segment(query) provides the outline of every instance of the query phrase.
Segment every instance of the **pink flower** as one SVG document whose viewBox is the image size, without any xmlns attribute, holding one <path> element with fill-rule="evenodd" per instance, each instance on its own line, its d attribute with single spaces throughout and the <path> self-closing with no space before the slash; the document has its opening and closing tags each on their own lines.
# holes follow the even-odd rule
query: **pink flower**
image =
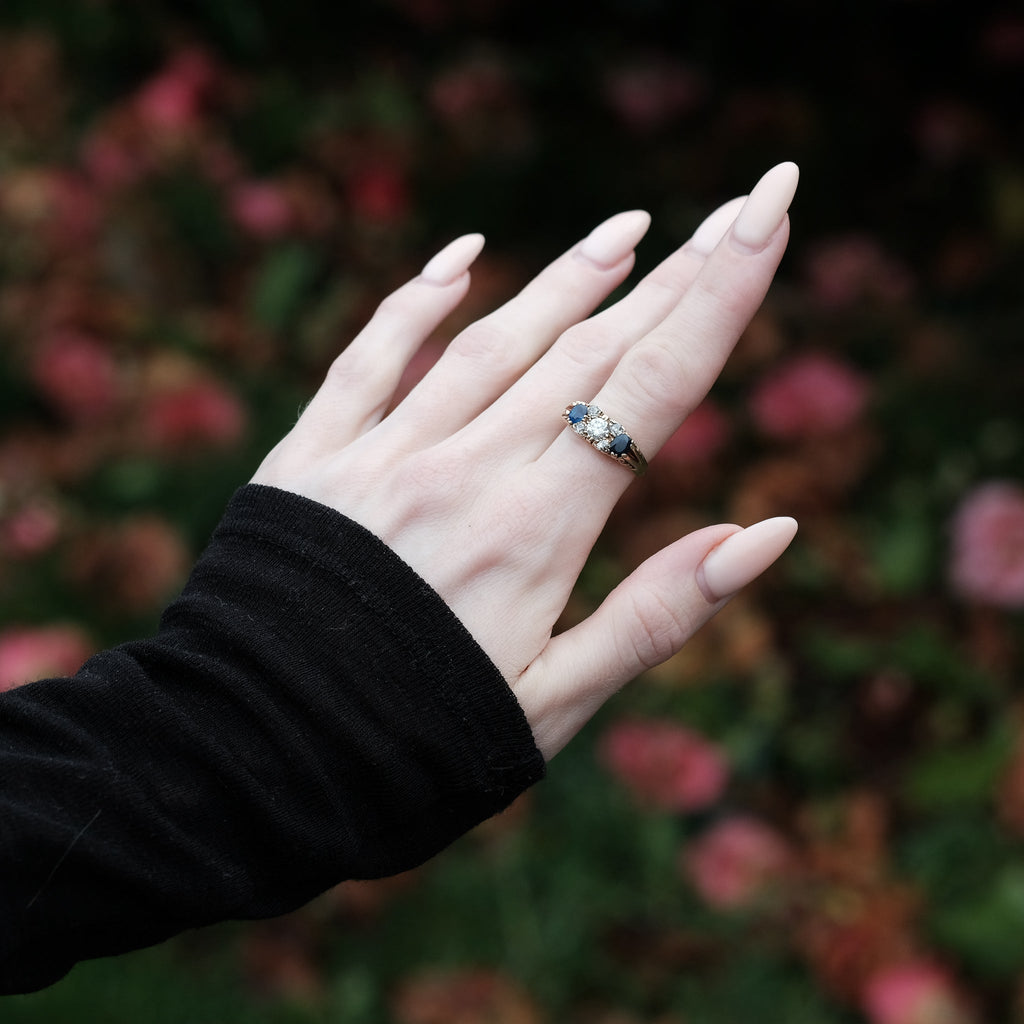
<svg viewBox="0 0 1024 1024">
<path fill-rule="evenodd" d="M 129 133 L 123 130 L 123 124 L 115 117 L 102 122 L 86 135 L 81 144 L 80 158 L 92 182 L 102 190 L 109 193 L 133 184 L 147 172 L 151 163 L 150 156 Z"/>
<path fill-rule="evenodd" d="M 876 240 L 866 235 L 852 234 L 822 241 L 811 249 L 806 264 L 806 273 L 812 293 L 823 305 L 833 308 L 846 308 L 867 297 L 893 302 L 901 301 L 909 295 L 912 285 L 910 272 L 882 249 Z"/>
<path fill-rule="evenodd" d="M 32 377 L 40 391 L 54 407 L 71 420 L 89 423 L 103 418 L 113 410 L 118 398 L 118 374 L 116 365 L 108 347 L 92 336 L 73 330 L 64 330 L 53 335 L 43 341 L 35 355 L 31 368 Z"/>
<path fill-rule="evenodd" d="M 151 129 L 178 131 L 190 129 L 201 114 L 202 107 L 218 77 L 216 66 L 206 52 L 199 48 L 187 48 L 175 54 L 157 74 L 144 83 L 135 96 L 133 105 L 141 121 Z"/>
<path fill-rule="evenodd" d="M 710 828 L 686 849 L 680 859 L 680 867 L 702 898 L 713 907 L 730 909 L 748 906 L 764 892 L 766 886 L 783 876 L 792 866 L 793 854 L 789 844 L 774 829 L 754 818 L 735 816 L 721 821 Z"/>
<path fill-rule="evenodd" d="M 705 399 L 686 419 L 667 441 L 658 454 L 658 459 L 682 466 L 707 463 L 714 459 L 728 441 L 730 432 L 730 423 L 725 413 L 709 399 Z"/>
<path fill-rule="evenodd" d="M 750 412 L 757 427 L 764 435 L 781 440 L 793 440 L 840 432 L 852 426 L 862 413 L 869 396 L 869 386 L 864 377 L 849 365 L 824 353 L 809 353 L 794 357 L 790 361 L 766 374 L 756 386 L 750 400 Z"/>
<path fill-rule="evenodd" d="M 60 516 L 54 505 L 41 501 L 35 501 L 24 505 L 12 513 L 0 526 L 0 546 L 6 555 L 16 558 L 28 558 L 41 553 L 51 548 L 58 538 L 61 528 Z"/>
<path fill-rule="evenodd" d="M 1017 484 L 1003 481 L 993 481 L 978 486 L 962 500 L 953 517 L 949 578 L 953 590 L 967 600 L 1005 608 L 1024 608 L 1024 488 Z"/>
<path fill-rule="evenodd" d="M 940 966 L 929 961 L 919 960 L 883 967 L 876 971 L 867 979 L 862 992 L 862 1008 L 872 1024 L 968 1024 L 975 1018 L 956 989 L 949 972 Z"/>
<path fill-rule="evenodd" d="M 0 632 L 0 692 L 43 678 L 71 675 L 94 651 L 94 647 L 80 628 L 68 625 L 53 625 L 45 627 L 14 627 Z"/>
<path fill-rule="evenodd" d="M 724 790 L 728 777 L 728 766 L 722 751 L 699 734 L 671 722 L 660 720 L 619 721 L 611 726 L 600 740 L 598 754 L 605 766 L 633 795 L 640 803 L 664 810 L 684 812 L 697 810 L 713 804 Z"/>
<path fill-rule="evenodd" d="M 231 216 L 237 225 L 253 237 L 264 239 L 273 239 L 285 234 L 293 226 L 294 218 L 292 204 L 289 197 L 279 184 L 262 181 L 243 181 L 233 187 L 228 196 L 228 205 Z"/>
<path fill-rule="evenodd" d="M 191 448 L 211 446 L 223 447 L 232 445 L 240 439 L 246 427 L 246 412 L 237 398 L 216 381 L 201 380 L 156 393 L 148 402 L 144 412 L 143 432 L 148 441 L 157 448 L 170 451 L 183 451 Z"/>
</svg>

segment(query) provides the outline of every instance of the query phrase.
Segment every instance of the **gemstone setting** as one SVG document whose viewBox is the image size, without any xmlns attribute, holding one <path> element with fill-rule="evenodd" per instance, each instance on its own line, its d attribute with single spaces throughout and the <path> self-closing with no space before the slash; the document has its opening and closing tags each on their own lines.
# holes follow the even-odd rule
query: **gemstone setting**
<svg viewBox="0 0 1024 1024">
<path fill-rule="evenodd" d="M 582 421 L 587 416 L 588 408 L 585 403 L 576 403 L 570 407 L 566 415 L 568 422 L 574 426 Z"/>
<path fill-rule="evenodd" d="M 562 414 L 563 418 L 572 429 L 594 447 L 641 477 L 646 471 L 648 463 L 621 424 L 613 420 L 594 404 L 577 401 L 566 407 Z"/>
<path fill-rule="evenodd" d="M 624 455 L 628 450 L 631 443 L 631 438 L 624 432 L 620 432 L 612 440 L 610 446 L 610 451 L 616 455 Z"/>
</svg>

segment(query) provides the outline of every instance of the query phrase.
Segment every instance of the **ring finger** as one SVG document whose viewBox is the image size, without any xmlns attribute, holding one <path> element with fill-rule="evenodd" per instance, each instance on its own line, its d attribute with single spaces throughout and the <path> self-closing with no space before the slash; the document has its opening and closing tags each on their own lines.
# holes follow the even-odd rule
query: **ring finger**
<svg viewBox="0 0 1024 1024">
<path fill-rule="evenodd" d="M 783 162 L 766 173 L 751 192 L 730 231 L 710 255 L 681 301 L 654 329 L 626 352 L 592 402 L 624 425 L 632 441 L 651 458 L 709 390 L 747 324 L 763 300 L 785 248 L 788 235 L 787 211 L 795 192 L 799 174 L 795 164 Z M 563 430 L 537 462 L 545 478 L 605 493 L 609 507 L 631 480 L 611 458 L 604 457 L 596 467 L 569 430 Z M 565 401 L 585 397 L 570 393 Z M 549 415 L 557 416 L 561 410 L 555 407 Z"/>
</svg>

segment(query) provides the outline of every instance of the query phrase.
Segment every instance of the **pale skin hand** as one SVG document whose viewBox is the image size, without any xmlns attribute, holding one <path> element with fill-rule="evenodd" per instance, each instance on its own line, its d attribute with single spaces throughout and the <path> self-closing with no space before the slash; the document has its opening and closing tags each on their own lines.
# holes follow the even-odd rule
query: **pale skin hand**
<svg viewBox="0 0 1024 1024">
<path fill-rule="evenodd" d="M 416 278 L 385 299 L 369 323 L 335 361 L 324 383 L 289 434 L 270 452 L 253 479 L 330 505 L 370 529 L 427 580 L 458 616 L 511 685 L 546 759 L 559 751 L 606 699 L 637 675 L 673 655 L 736 591 L 773 563 L 797 530 L 792 518 L 771 519 L 744 530 L 734 525 L 711 526 L 684 537 L 646 561 L 615 589 L 588 619 L 556 637 L 551 632 L 614 504 L 634 476 L 566 428 L 560 412 L 574 400 L 593 401 L 625 427 L 649 460 L 708 391 L 769 286 L 789 238 L 787 210 L 798 180 L 795 165 L 782 163 L 767 173 L 748 197 L 728 202 L 624 298 L 595 316 L 589 315 L 628 275 L 650 218 L 641 211 L 618 214 L 545 269 L 518 296 L 456 336 L 437 364 L 400 404 L 385 416 L 403 370 L 421 343 L 461 301 L 470 286 L 468 267 L 483 245 L 481 236 L 462 236 L 437 255 Z"/>
</svg>

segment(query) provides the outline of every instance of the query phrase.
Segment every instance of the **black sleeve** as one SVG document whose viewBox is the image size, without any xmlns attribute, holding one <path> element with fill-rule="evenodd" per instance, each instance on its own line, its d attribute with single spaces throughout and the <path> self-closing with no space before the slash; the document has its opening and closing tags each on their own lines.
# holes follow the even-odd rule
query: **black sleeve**
<svg viewBox="0 0 1024 1024">
<path fill-rule="evenodd" d="M 332 509 L 273 488 L 250 485 L 238 491 L 182 594 L 165 612 L 157 636 L 98 654 L 70 679 L 43 680 L 0 695 L 0 994 L 34 991 L 62 977 L 77 961 L 152 945 L 180 931 L 223 920 L 272 916 L 294 909 L 341 880 L 384 876 L 419 865 L 541 778 L 545 768 L 521 709 L 498 671 L 443 601 L 377 537 Z"/>
</svg>

